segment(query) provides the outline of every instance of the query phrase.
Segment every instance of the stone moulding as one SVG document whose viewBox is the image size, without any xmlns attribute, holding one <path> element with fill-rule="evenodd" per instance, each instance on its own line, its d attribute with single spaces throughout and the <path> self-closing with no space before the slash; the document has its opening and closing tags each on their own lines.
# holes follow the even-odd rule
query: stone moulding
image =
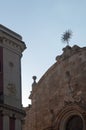
<svg viewBox="0 0 86 130">
<path fill-rule="evenodd" d="M 80 117 L 83 123 L 83 130 L 86 130 L 86 111 L 81 107 L 76 104 L 70 103 L 72 104 L 65 106 L 61 111 L 60 109 L 60 113 L 59 111 L 54 122 L 53 127 L 54 130 L 65 130 L 67 122 L 71 117 L 76 116 Z"/>
<path fill-rule="evenodd" d="M 8 105 L 4 104 L 0 104 L 0 111 L 2 114 L 6 114 L 6 112 L 9 116 L 9 114 L 12 115 L 16 113 L 17 116 L 19 116 L 17 117 L 21 119 L 23 115 L 24 117 L 26 114 L 24 110 L 22 109 L 24 108 L 19 109 L 11 106 L 11 107 Z"/>
<path fill-rule="evenodd" d="M 7 33 L 12 36 L 16 38 L 17 39 L 22 40 L 22 36 L 13 31 L 6 27 L 1 24 L 0 25 L 0 31 Z"/>
<path fill-rule="evenodd" d="M 79 46 L 75 45 L 73 47 L 67 46 L 64 48 L 63 49 L 63 54 L 59 56 L 56 57 L 56 60 L 59 64 L 62 60 L 66 60 L 68 58 L 81 51 L 84 49 L 86 52 L 86 47 L 80 48 Z"/>
<path fill-rule="evenodd" d="M 21 54 L 21 52 L 25 51 L 23 50 L 26 49 L 26 45 L 25 44 L 22 40 L 22 37 L 18 34 L 8 29 L 2 25 L 0 25 L 0 42 L 1 46 L 5 47 L 12 50 L 17 52 Z"/>
</svg>

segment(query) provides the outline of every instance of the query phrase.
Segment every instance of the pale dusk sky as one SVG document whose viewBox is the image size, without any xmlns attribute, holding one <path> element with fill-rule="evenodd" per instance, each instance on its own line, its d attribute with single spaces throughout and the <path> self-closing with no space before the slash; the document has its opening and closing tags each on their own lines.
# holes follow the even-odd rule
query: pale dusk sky
<svg viewBox="0 0 86 130">
<path fill-rule="evenodd" d="M 70 46 L 72 46 L 76 44 L 80 46 L 81 47 L 86 46 L 86 0 L 13 0 L 0 0 L 0 24 L 2 24 L 7 27 L 18 33 L 23 37 L 23 41 L 26 43 L 27 49 L 24 51 L 22 59 L 22 102 L 24 106 L 27 106 L 30 102 L 28 98 L 31 90 L 31 85 L 33 81 L 31 76 L 36 75 L 37 77 L 37 81 L 41 80 L 40 79 L 50 66 L 56 62 L 55 59 L 56 56 L 62 53 L 62 48 L 66 46 L 66 44 L 62 43 L 61 39 L 62 35 L 66 30 L 71 29 L 73 33 L 73 35 L 70 41 Z"/>
</svg>

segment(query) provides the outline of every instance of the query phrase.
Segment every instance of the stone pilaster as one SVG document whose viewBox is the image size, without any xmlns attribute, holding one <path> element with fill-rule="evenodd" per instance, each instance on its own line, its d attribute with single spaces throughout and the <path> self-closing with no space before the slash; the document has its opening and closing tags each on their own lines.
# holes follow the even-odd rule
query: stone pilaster
<svg viewBox="0 0 86 130">
<path fill-rule="evenodd" d="M 20 119 L 16 119 L 15 122 L 15 130 L 22 130 L 21 125 L 21 120 Z"/>
<path fill-rule="evenodd" d="M 8 115 L 3 115 L 3 130 L 9 130 L 9 119 Z"/>
</svg>

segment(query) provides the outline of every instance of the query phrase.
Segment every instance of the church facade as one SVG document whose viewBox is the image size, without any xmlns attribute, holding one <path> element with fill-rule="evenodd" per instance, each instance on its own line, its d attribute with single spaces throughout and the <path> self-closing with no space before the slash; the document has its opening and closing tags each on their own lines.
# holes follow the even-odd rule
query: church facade
<svg viewBox="0 0 86 130">
<path fill-rule="evenodd" d="M 22 53 L 26 47 L 24 42 L 22 41 L 22 37 L 18 34 L 9 29 L 2 25 L 0 25 L 0 130 L 22 130 L 22 122 L 24 115 L 25 117 L 25 112 L 22 107 L 21 94 L 21 61 Z"/>
<path fill-rule="evenodd" d="M 29 97 L 30 98 L 32 103 L 26 109 L 25 107 L 26 113 L 25 121 L 23 126 L 23 130 L 86 130 L 86 47 L 81 48 L 81 47 L 74 45 L 76 46 L 71 47 L 67 46 L 63 49 L 63 51 L 62 55 L 56 57 L 56 63 L 50 67 L 47 71 L 38 82 L 37 84 L 36 82 L 36 78 L 35 76 L 33 77 L 34 81 L 32 85 L 32 89 L 31 93 Z"/>
</svg>

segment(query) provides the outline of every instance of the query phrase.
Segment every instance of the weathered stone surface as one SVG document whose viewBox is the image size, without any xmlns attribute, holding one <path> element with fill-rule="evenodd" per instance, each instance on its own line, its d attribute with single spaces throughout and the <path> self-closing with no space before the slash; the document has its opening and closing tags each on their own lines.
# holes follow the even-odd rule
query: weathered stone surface
<svg viewBox="0 0 86 130">
<path fill-rule="evenodd" d="M 76 46 L 71 47 L 67 46 L 67 47 L 63 49 L 63 54 L 60 56 L 56 57 L 56 63 L 48 70 L 34 87 L 33 88 L 30 97 L 32 101 L 32 105 L 31 106 L 26 108 L 26 115 L 25 122 L 23 130 L 36 130 L 51 129 L 55 129 L 59 130 L 59 129 L 63 130 L 64 128 L 60 125 L 66 126 L 65 124 L 69 117 L 75 115 L 79 115 L 84 121 L 83 113 L 82 115 L 83 111 L 85 114 L 86 110 L 86 48 L 81 48 L 75 45 Z M 63 120 L 63 124 L 62 122 Z"/>
</svg>

